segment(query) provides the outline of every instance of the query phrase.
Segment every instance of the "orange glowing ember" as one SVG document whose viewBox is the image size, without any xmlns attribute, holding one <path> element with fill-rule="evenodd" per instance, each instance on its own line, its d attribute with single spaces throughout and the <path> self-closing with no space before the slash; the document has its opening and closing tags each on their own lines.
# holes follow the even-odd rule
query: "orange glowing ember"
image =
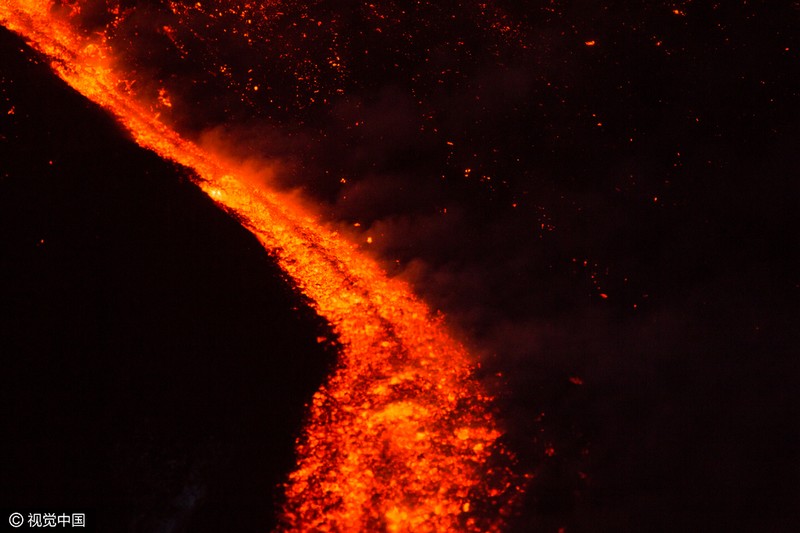
<svg viewBox="0 0 800 533">
<path fill-rule="evenodd" d="M 163 123 L 156 111 L 176 98 L 162 91 L 153 103 L 131 94 L 129 81 L 136 77 L 115 59 L 115 52 L 104 35 L 85 37 L 47 0 L 4 0 L 0 5 L 0 23 L 26 38 L 30 45 L 48 58 L 57 74 L 82 94 L 112 112 L 140 145 L 195 171 L 197 185 L 222 207 L 235 214 L 274 256 L 299 289 L 310 298 L 315 309 L 332 324 L 343 347 L 336 370 L 313 398 L 303 436 L 297 442 L 297 467 L 289 476 L 281 519 L 281 529 L 296 531 L 499 531 L 504 517 L 521 490 L 508 468 L 507 454 L 497 441 L 501 434 L 490 412 L 490 399 L 471 375 L 471 362 L 463 347 L 446 333 L 440 317 L 434 317 L 403 283 L 386 277 L 375 263 L 357 252 L 357 248 L 326 228 L 285 194 L 253 186 L 257 177 L 220 153 L 202 149 Z M 80 2 L 72 2 L 73 9 L 80 9 Z"/>
</svg>

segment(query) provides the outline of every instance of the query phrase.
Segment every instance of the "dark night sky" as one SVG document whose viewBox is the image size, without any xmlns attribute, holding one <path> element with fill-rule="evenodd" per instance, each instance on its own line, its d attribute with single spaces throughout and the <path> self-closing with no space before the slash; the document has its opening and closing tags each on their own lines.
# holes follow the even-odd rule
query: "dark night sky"
<svg viewBox="0 0 800 533">
<path fill-rule="evenodd" d="M 525 531 L 790 531 L 800 517 L 800 441 L 798 433 L 798 186 L 800 147 L 800 7 L 797 3 L 751 2 L 740 5 L 588 1 L 516 3 L 440 2 L 402 10 L 400 3 L 288 4 L 259 30 L 282 37 L 253 50 L 219 29 L 237 21 L 197 16 L 217 38 L 199 42 L 176 23 L 173 35 L 192 59 L 180 59 L 175 43 L 154 29 L 173 22 L 155 2 L 144 3 L 115 38 L 144 44 L 126 48 L 127 58 L 178 95 L 170 119 L 206 144 L 234 140 L 242 155 L 277 166 L 280 185 L 299 188 L 331 220 L 365 243 L 393 274 L 409 279 L 432 306 L 444 310 L 483 362 L 484 379 L 500 393 L 499 406 L 521 466 L 537 474 L 514 530 Z M 296 296 L 258 243 L 192 186 L 187 172 L 136 147 L 107 115 L 66 87 L 13 34 L 0 32 L 0 292 L 4 364 L 0 389 L 5 413 L 2 502 L 24 506 L 86 506 L 100 510 L 111 531 L 263 531 L 270 527 L 272 488 L 291 465 L 291 446 L 306 400 L 322 379 L 335 354 L 315 342 L 326 326 Z M 203 74 L 221 63 L 232 66 L 228 77 Z M 105 23 L 103 17 L 86 10 L 86 28 Z M 330 67 L 334 50 L 348 69 Z"/>
</svg>

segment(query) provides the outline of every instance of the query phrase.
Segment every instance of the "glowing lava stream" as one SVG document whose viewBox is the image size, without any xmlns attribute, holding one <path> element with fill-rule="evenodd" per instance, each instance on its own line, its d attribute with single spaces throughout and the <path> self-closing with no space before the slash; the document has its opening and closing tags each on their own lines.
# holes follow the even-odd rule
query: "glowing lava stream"
<svg viewBox="0 0 800 533">
<path fill-rule="evenodd" d="M 52 68 L 75 89 L 112 112 L 140 145 L 197 172 L 196 184 L 223 208 L 233 212 L 273 255 L 321 316 L 330 321 L 343 346 L 335 372 L 313 398 L 304 432 L 297 445 L 298 462 L 286 485 L 286 498 L 280 518 L 282 529 L 302 531 L 499 531 L 512 501 L 521 492 L 504 459 L 507 454 L 497 442 L 500 433 L 490 411 L 490 399 L 471 376 L 471 364 L 466 350 L 446 333 L 440 320 L 401 282 L 387 278 L 377 265 L 332 231 L 326 229 L 284 195 L 247 184 L 255 182 L 219 155 L 205 151 L 162 123 L 152 109 L 126 92 L 122 71 L 115 68 L 112 51 L 101 39 L 89 40 L 51 12 L 48 0 L 1 0 L 0 23 L 25 37 L 31 46 L 51 59 Z"/>
</svg>

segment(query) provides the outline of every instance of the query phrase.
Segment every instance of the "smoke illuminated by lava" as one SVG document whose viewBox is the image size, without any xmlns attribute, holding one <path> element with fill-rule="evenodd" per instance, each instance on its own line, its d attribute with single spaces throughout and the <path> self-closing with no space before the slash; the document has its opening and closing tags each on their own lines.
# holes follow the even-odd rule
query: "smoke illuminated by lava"
<svg viewBox="0 0 800 533">
<path fill-rule="evenodd" d="M 510 459 L 498 440 L 501 434 L 491 413 L 490 399 L 471 375 L 471 362 L 463 347 L 446 333 L 443 324 L 403 283 L 386 277 L 376 265 L 335 232 L 328 230 L 290 196 L 255 185 L 263 177 L 219 151 L 205 149 L 183 136 L 160 118 L 177 99 L 161 87 L 150 92 L 136 88 L 160 85 L 126 64 L 108 36 L 122 18 L 118 7 L 109 11 L 106 32 L 88 34 L 76 21 L 82 2 L 54 4 L 45 0 L 9 0 L 0 5 L 0 21 L 50 60 L 54 70 L 75 89 L 113 113 L 139 144 L 196 172 L 196 184 L 223 208 L 232 213 L 264 244 L 300 291 L 309 297 L 314 308 L 333 325 L 343 349 L 336 369 L 312 400 L 305 431 L 297 445 L 298 463 L 287 484 L 281 523 L 286 530 L 341 531 L 372 530 L 401 531 L 498 530 L 522 488 L 508 467 Z"/>
</svg>

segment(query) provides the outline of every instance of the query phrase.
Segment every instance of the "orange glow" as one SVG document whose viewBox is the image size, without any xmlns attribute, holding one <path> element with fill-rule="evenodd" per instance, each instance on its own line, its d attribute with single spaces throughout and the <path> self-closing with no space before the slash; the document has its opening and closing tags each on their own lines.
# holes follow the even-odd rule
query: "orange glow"
<svg viewBox="0 0 800 533">
<path fill-rule="evenodd" d="M 26 38 L 32 47 L 49 58 L 56 73 L 78 91 L 114 114 L 139 145 L 194 171 L 196 184 L 220 206 L 233 214 L 256 236 L 318 312 L 332 324 L 342 346 L 337 368 L 314 396 L 308 411 L 305 431 L 297 443 L 297 464 L 287 481 L 280 528 L 290 531 L 499 531 L 522 486 L 509 469 L 510 456 L 498 442 L 501 432 L 491 413 L 491 399 L 472 376 L 472 364 L 466 350 L 446 332 L 441 316 L 434 316 L 403 282 L 387 278 L 378 266 L 287 195 L 258 186 L 259 176 L 217 151 L 204 150 L 162 122 L 157 110 L 172 106 L 176 97 L 161 90 L 155 102 L 144 102 L 130 91 L 131 81 L 137 75 L 115 61 L 115 54 L 103 34 L 87 38 L 57 13 L 48 0 L 4 0 L 0 5 L 0 23 Z M 80 10 L 80 2 L 71 2 L 72 8 Z"/>
</svg>

